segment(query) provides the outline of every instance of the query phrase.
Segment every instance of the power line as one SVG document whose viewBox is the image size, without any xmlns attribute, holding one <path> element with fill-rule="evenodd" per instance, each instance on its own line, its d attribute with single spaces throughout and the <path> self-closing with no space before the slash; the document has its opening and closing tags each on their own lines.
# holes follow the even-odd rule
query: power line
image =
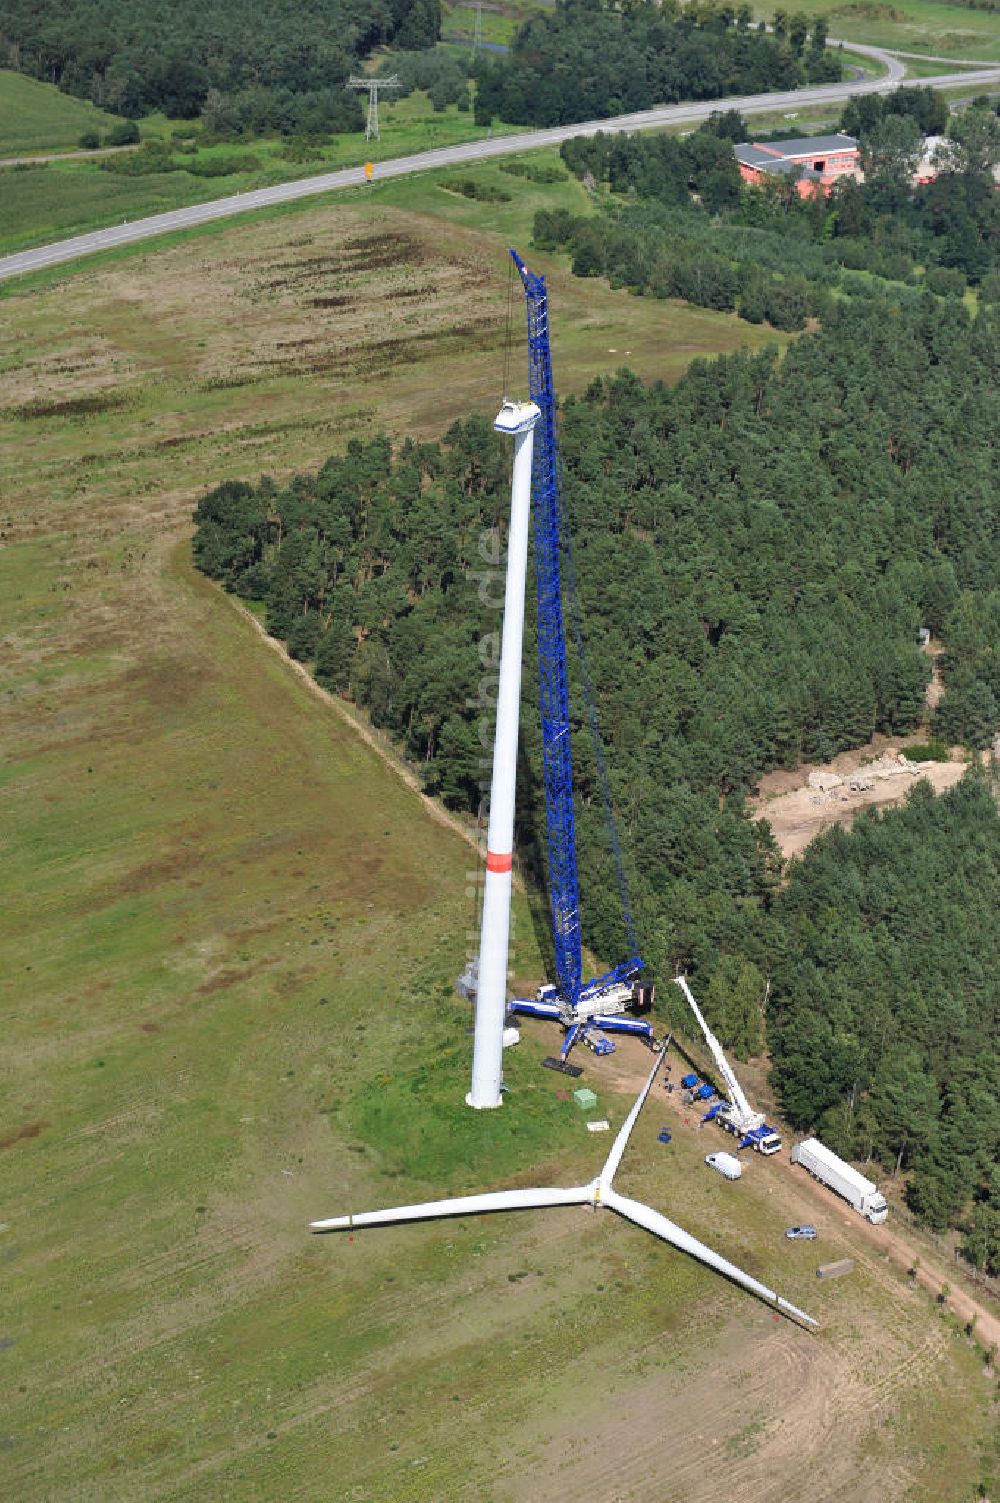
<svg viewBox="0 0 1000 1503">
<path fill-rule="evenodd" d="M 397 75 L 385 77 L 361 77 L 351 76 L 345 85 L 347 89 L 368 93 L 368 109 L 365 135 L 367 140 L 380 140 L 378 105 L 379 91 L 392 90 L 402 87 Z"/>
</svg>

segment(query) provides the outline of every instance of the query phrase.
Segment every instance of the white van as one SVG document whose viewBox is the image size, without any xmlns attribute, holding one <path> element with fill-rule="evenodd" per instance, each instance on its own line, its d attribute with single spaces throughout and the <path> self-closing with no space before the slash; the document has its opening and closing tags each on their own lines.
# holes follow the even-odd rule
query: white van
<svg viewBox="0 0 1000 1503">
<path fill-rule="evenodd" d="M 725 1152 L 715 1152 L 706 1156 L 705 1162 L 730 1180 L 735 1180 L 740 1178 L 742 1174 L 742 1164 L 735 1156 Z"/>
</svg>

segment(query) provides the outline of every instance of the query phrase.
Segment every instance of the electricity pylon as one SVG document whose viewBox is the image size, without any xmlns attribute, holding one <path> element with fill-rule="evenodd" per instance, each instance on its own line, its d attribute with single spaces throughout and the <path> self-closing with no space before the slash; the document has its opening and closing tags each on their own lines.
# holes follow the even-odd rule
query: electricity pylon
<svg viewBox="0 0 1000 1503">
<path fill-rule="evenodd" d="M 348 89 L 367 92 L 369 97 L 365 136 L 367 140 L 380 140 L 378 105 L 379 90 L 393 90 L 401 87 L 397 75 L 386 77 L 361 77 L 351 76 L 345 85 Z"/>
</svg>

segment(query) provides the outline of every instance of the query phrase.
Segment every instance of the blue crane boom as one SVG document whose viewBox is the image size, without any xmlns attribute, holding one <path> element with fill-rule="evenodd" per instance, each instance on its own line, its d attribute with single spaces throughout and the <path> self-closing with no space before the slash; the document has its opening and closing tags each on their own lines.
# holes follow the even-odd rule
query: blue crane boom
<svg viewBox="0 0 1000 1503">
<path fill-rule="evenodd" d="M 563 1000 L 575 1009 L 581 988 L 582 968 L 575 826 L 572 790 L 572 759 L 566 649 L 562 602 L 558 456 L 555 429 L 555 401 L 548 327 L 548 302 L 544 278 L 529 272 L 515 251 L 510 252 L 524 283 L 527 304 L 530 396 L 542 413 L 536 426 L 532 473 L 532 501 L 537 599 L 537 628 L 550 893 L 557 987 Z"/>
<path fill-rule="evenodd" d="M 576 841 L 572 781 L 572 749 L 563 600 L 563 560 L 567 560 L 570 587 L 575 587 L 562 507 L 554 389 L 549 334 L 548 299 L 544 276 L 531 272 L 514 249 L 509 251 L 524 286 L 528 325 L 529 395 L 541 412 L 535 431 L 532 477 L 532 505 L 537 596 L 537 626 L 550 894 L 556 977 L 555 988 L 542 988 L 533 1003 L 524 998 L 513 1004 L 515 1011 L 559 1017 L 568 1031 L 562 1059 L 581 1035 L 585 1039 L 591 1025 L 652 1037 L 651 1025 L 618 1018 L 625 1007 L 649 1008 L 653 988 L 632 985 L 643 964 L 638 953 L 628 897 L 628 890 L 613 819 L 602 752 L 591 702 L 591 720 L 601 784 L 607 812 L 631 955 L 604 976 L 583 982 Z M 578 622 L 574 620 L 585 686 L 591 699 Z"/>
</svg>

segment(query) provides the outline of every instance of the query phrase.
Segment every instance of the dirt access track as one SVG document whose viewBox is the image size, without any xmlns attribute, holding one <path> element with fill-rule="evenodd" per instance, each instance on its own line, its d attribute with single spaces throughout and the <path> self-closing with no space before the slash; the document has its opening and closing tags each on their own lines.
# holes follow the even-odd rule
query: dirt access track
<svg viewBox="0 0 1000 1503">
<path fill-rule="evenodd" d="M 1000 1351 L 1000 1312 L 973 1297 L 965 1287 L 954 1288 L 955 1270 L 949 1275 L 942 1266 L 931 1261 L 892 1226 L 892 1220 L 875 1227 L 851 1210 L 834 1192 L 792 1164 L 785 1151 L 763 1160 L 746 1153 L 744 1158 L 790 1177 L 802 1194 L 811 1198 L 854 1237 L 859 1236 L 904 1271 L 916 1268 L 916 1282 L 965 1325 L 975 1321 L 975 1338 L 987 1349 L 994 1345 Z M 638 1089 L 650 1056 L 644 1051 L 625 1052 L 620 1044 L 612 1061 L 601 1061 L 617 1089 Z M 669 1107 L 682 1124 L 700 1135 L 711 1130 L 699 1126 L 703 1111 L 699 1106 L 685 1106 L 677 1089 L 669 1095 L 659 1086 L 655 1094 L 656 1105 Z M 670 1049 L 666 1062 L 673 1083 L 691 1068 L 688 1060 Z M 727 1143 L 715 1129 L 707 1141 L 706 1153 Z M 782 1127 L 786 1150 L 792 1135 Z M 942 1290 L 948 1291 L 942 1301 Z"/>
<path fill-rule="evenodd" d="M 921 762 L 915 772 L 900 763 L 899 773 L 888 774 L 887 762 L 905 750 L 906 742 L 879 737 L 864 747 L 845 752 L 824 765 L 804 763 L 793 771 L 778 771 L 765 775 L 760 782 L 760 792 L 750 805 L 757 817 L 767 819 L 784 858 L 800 855 L 823 830 L 835 824 L 849 827 L 856 813 L 865 807 L 894 805 L 902 801 L 920 779 L 927 781 L 940 794 L 959 782 L 966 768 L 960 749 L 955 749 L 950 762 Z M 866 776 L 866 769 L 875 764 L 878 776 Z"/>
<path fill-rule="evenodd" d="M 977 1478 L 960 1478 L 958 1431 L 979 1405 L 992 1406 L 991 1387 L 970 1342 L 941 1318 L 922 1290 L 906 1278 L 883 1234 L 789 1163 L 786 1152 L 772 1159 L 745 1153 L 742 1180 L 730 1184 L 705 1165 L 704 1157 L 728 1140 L 665 1088 L 661 1071 L 639 1121 L 622 1167 L 623 1185 L 758 1274 L 821 1321 L 818 1332 L 805 1332 L 751 1301 L 732 1307 L 720 1325 L 714 1317 L 729 1293 L 715 1285 L 686 1306 L 655 1303 L 643 1331 L 632 1336 L 626 1373 L 610 1378 L 622 1332 L 609 1328 L 602 1360 L 591 1358 L 584 1382 L 554 1358 L 538 1413 L 516 1431 L 526 1462 L 515 1479 L 506 1473 L 497 1488 L 498 1503 L 587 1498 L 588 1503 L 727 1503 L 737 1493 L 748 1503 L 952 1503 L 973 1496 Z M 599 1096 L 593 1115 L 610 1119 L 610 1133 L 594 1151 L 599 1157 L 648 1074 L 652 1055 L 635 1040 L 621 1040 L 612 1056 L 593 1061 L 580 1050 L 581 1082 L 553 1079 L 553 1089 L 587 1082 Z M 633 1281 L 633 1299 L 657 1277 L 663 1249 L 623 1240 L 612 1224 L 594 1291 L 596 1320 L 614 1258 L 619 1279 Z M 815 1267 L 845 1256 L 855 1264 L 848 1278 L 816 1280 Z M 785 1227 L 810 1221 L 818 1227 L 817 1243 L 786 1241 Z M 672 1048 L 667 1057 L 673 1083 L 690 1067 Z M 554 1237 L 560 1230 L 550 1222 L 525 1226 L 524 1235 Z M 545 1025 L 523 1020 L 528 1038 L 546 1040 Z M 665 1146 L 654 1135 L 665 1124 L 673 1136 Z"/>
</svg>

